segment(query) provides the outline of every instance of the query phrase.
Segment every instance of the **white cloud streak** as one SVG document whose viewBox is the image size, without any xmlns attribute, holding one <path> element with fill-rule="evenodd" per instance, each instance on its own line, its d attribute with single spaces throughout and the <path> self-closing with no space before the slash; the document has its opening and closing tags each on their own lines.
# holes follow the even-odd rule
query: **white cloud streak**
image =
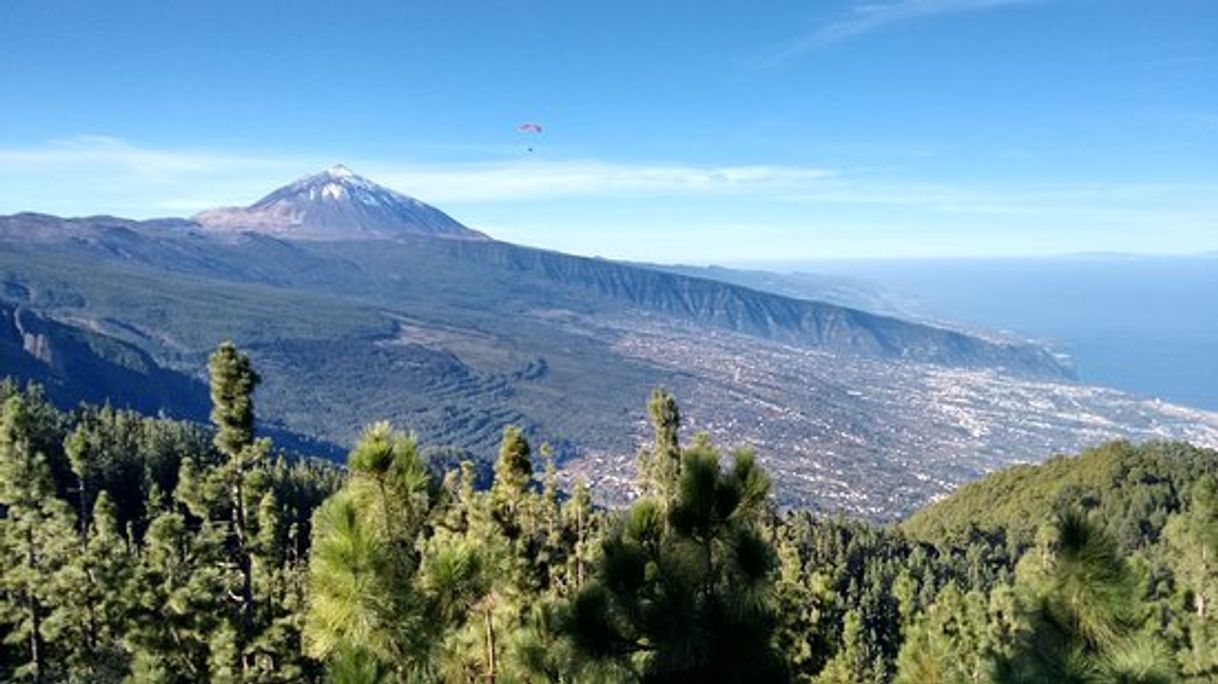
<svg viewBox="0 0 1218 684">
<path fill-rule="evenodd" d="M 1040 0 L 892 0 L 881 2 L 869 1 L 855 3 L 846 13 L 816 28 L 783 46 L 759 62 L 761 67 L 772 67 L 808 52 L 825 48 L 897 24 L 937 16 L 969 13 L 1016 5 L 1028 4 Z"/>
<path fill-rule="evenodd" d="M 576 199 L 592 201 L 622 197 L 671 199 L 693 209 L 715 197 L 739 200 L 739 207 L 784 206 L 787 217 L 812 216 L 832 208 L 890 216 L 906 209 L 957 221 L 974 217 L 1025 217 L 1052 222 L 1074 220 L 1151 226 L 1166 220 L 1205 225 L 1218 222 L 1218 187 L 1213 183 L 1177 184 L 1139 183 L 981 183 L 914 180 L 846 169 L 783 165 L 706 165 L 533 159 L 457 164 L 405 164 L 374 160 L 348 160 L 149 148 L 104 136 L 82 136 L 37 147 L 0 149 L 0 213 L 30 209 L 58 213 L 116 212 L 139 218 L 167 214 L 186 214 L 221 205 L 245 204 L 297 177 L 343 161 L 374 181 L 443 207 L 486 205 L 477 212 L 488 218 L 506 211 L 493 208 L 505 203 Z"/>
<path fill-rule="evenodd" d="M 279 164 L 266 159 L 184 150 L 160 150 L 136 146 L 114 137 L 98 135 L 79 135 L 67 139 L 55 140 L 39 147 L 0 149 L 0 171 L 48 171 L 57 168 L 104 168 L 139 175 L 170 175 L 208 173 L 218 173 L 230 170 L 273 167 Z"/>
<path fill-rule="evenodd" d="M 459 164 L 408 164 L 369 160 L 341 160 L 377 182 L 432 202 L 490 202 L 600 195 L 664 196 L 709 194 L 724 195 L 792 190 L 835 175 L 836 171 L 824 168 L 763 165 L 634 164 L 579 160 L 522 160 Z M 199 208 L 220 189 L 245 184 L 247 194 L 252 187 L 267 190 L 338 161 L 305 157 L 241 155 L 191 150 L 166 150 L 138 146 L 107 136 L 78 136 L 37 147 L 0 149 L 0 175 L 58 177 L 67 182 L 70 173 L 98 174 L 112 182 L 124 179 L 131 184 L 144 183 L 151 189 L 174 187 L 180 191 L 150 202 L 167 209 Z M 228 203 L 244 201 L 241 195 L 228 198 Z M 194 188 L 195 196 L 179 192 Z"/>
<path fill-rule="evenodd" d="M 713 194 L 718 195 L 767 193 L 796 189 L 836 175 L 835 171 L 821 168 L 759 165 L 698 166 L 674 164 L 629 164 L 588 161 L 543 161 L 409 167 L 368 167 L 371 175 L 390 187 L 410 189 L 411 193 L 435 201 L 472 202 L 538 199 L 582 196 L 645 195 L 656 196 Z"/>
</svg>

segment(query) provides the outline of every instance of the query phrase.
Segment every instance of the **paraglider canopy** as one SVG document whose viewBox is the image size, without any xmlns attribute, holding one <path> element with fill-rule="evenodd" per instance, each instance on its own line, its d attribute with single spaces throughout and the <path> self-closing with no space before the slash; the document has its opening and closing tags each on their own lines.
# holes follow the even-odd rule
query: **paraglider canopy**
<svg viewBox="0 0 1218 684">
<path fill-rule="evenodd" d="M 540 124 L 529 122 L 519 124 L 516 128 L 518 133 L 534 135 L 540 135 L 542 132 L 542 127 Z M 527 147 L 527 152 L 531 153 L 534 151 L 531 145 Z"/>
</svg>

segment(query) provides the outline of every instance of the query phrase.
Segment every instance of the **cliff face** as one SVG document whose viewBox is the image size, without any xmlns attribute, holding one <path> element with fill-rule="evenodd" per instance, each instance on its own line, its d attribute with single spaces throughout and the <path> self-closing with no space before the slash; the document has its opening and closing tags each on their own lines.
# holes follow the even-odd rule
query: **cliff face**
<svg viewBox="0 0 1218 684">
<path fill-rule="evenodd" d="M 0 216 L 0 239 L 43 254 L 57 253 L 108 263 L 233 282 L 258 283 L 334 296 L 367 298 L 395 306 L 411 299 L 479 311 L 576 306 L 591 314 L 628 308 L 660 317 L 832 352 L 879 359 L 928 363 L 967 368 L 994 368 L 1023 376 L 1056 379 L 1072 379 L 1073 371 L 1041 346 L 997 340 L 828 303 L 788 297 L 719 281 L 600 259 L 575 256 L 487 239 L 453 239 L 403 233 L 391 239 L 295 240 L 256 231 L 215 234 L 187 221 L 136 222 L 108 217 L 65 219 L 35 215 Z"/>
<path fill-rule="evenodd" d="M 206 418 L 208 407 L 207 390 L 199 380 L 159 367 L 148 354 L 133 346 L 104 335 L 42 317 L 28 309 L 10 303 L 0 302 L 0 376 L 9 376 L 24 382 L 37 382 L 43 386 L 52 400 L 63 406 L 71 406 L 81 401 L 133 408 L 152 415 L 161 412 L 180 417 L 201 420 Z"/>
<path fill-rule="evenodd" d="M 556 288 L 582 292 L 602 300 L 635 307 L 682 320 L 797 345 L 862 356 L 964 367 L 992 367 L 1027 376 L 1061 379 L 1073 378 L 1073 370 L 1043 348 L 1032 344 L 990 340 L 952 330 L 870 313 L 832 304 L 786 297 L 709 279 L 688 276 L 606 260 L 574 256 L 493 241 L 467 242 L 413 240 L 398 250 L 402 261 L 452 261 L 452 268 L 479 268 L 543 280 Z M 347 249 L 348 257 L 358 251 Z"/>
</svg>

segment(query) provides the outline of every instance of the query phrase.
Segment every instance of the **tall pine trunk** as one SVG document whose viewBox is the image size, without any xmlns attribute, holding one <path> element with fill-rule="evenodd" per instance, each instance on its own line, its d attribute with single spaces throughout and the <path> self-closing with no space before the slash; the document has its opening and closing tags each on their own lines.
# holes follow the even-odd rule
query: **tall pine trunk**
<svg viewBox="0 0 1218 684">
<path fill-rule="evenodd" d="M 45 656 L 44 651 L 41 632 L 42 622 L 41 607 L 31 587 L 27 586 L 25 596 L 31 627 L 29 642 L 31 654 L 31 666 L 34 682 L 43 682 L 44 665 L 43 660 Z M 27 560 L 29 567 L 37 571 L 40 564 L 38 557 L 36 544 L 32 527 L 28 527 L 25 531 L 27 547 Z"/>
<path fill-rule="evenodd" d="M 238 468 L 233 489 L 234 504 L 233 508 L 234 530 L 237 543 L 237 563 L 242 576 L 240 616 L 240 629 L 237 636 L 243 677 L 250 670 L 245 647 L 253 632 L 253 616 L 252 565 L 247 545 L 247 525 L 244 501 L 243 472 Z"/>
<path fill-rule="evenodd" d="M 496 651 L 496 640 L 493 622 L 492 609 L 492 605 L 488 603 L 487 607 L 484 610 L 486 631 L 487 653 L 487 671 L 485 680 L 487 684 L 494 684 L 497 678 Z"/>
</svg>

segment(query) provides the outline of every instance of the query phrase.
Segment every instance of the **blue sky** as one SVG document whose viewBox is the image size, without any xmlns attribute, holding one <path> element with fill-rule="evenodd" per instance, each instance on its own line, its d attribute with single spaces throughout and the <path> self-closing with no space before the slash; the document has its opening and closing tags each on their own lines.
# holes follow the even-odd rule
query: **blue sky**
<svg viewBox="0 0 1218 684">
<path fill-rule="evenodd" d="M 661 261 L 716 262 L 856 257 L 1053 254 L 1083 251 L 1190 252 L 1218 250 L 1218 3 L 1211 0 L 804 0 L 796 2 L 365 2 L 5 0 L 0 8 L 0 213 L 34 210 L 63 214 L 186 215 L 210 206 L 248 203 L 276 186 L 339 161 L 384 184 L 438 205 L 468 224 L 505 239 L 585 254 Z M 527 120 L 546 128 L 531 141 L 514 129 Z"/>
</svg>

